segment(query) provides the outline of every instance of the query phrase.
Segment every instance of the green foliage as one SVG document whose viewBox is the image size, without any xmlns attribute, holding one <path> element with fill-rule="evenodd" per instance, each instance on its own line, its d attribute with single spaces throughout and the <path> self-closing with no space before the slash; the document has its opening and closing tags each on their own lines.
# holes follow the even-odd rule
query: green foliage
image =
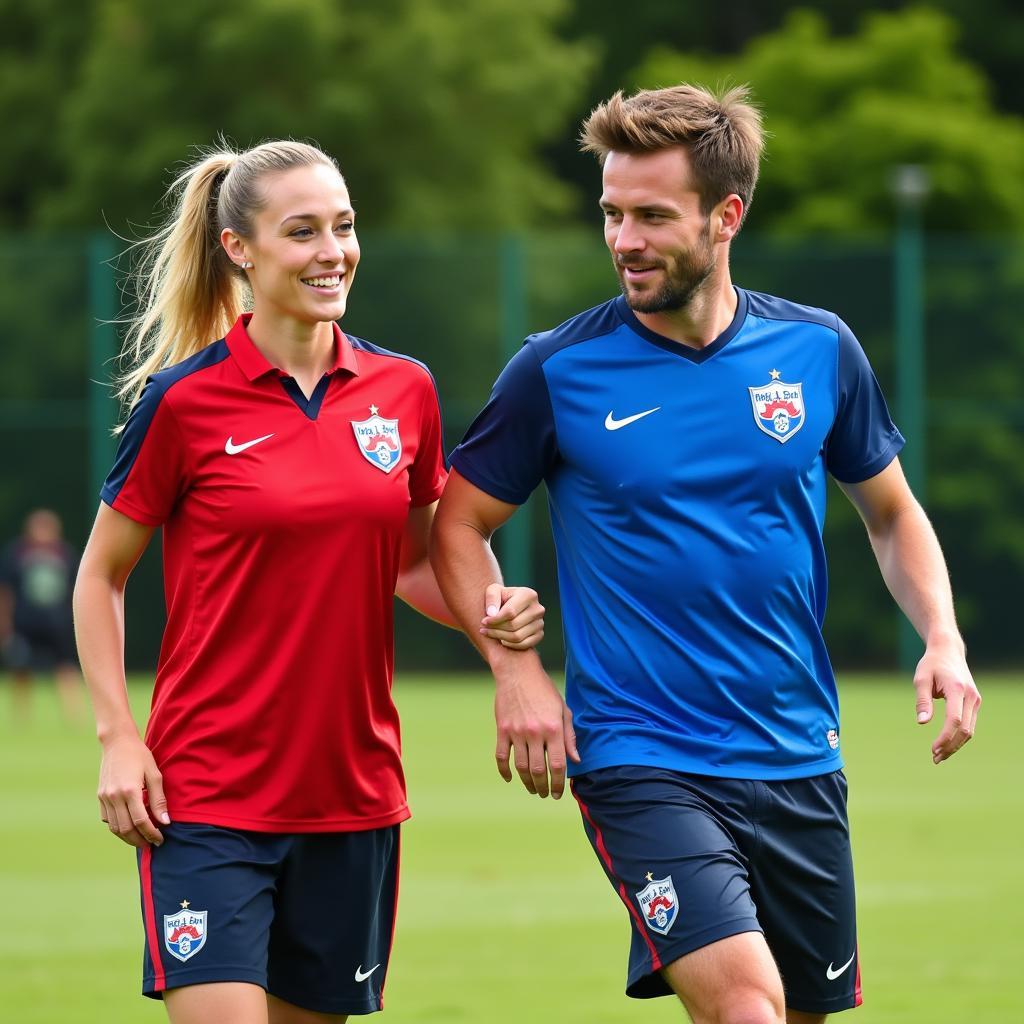
<svg viewBox="0 0 1024 1024">
<path fill-rule="evenodd" d="M 342 0 L 250 0 L 244 7 L 191 0 L 156 5 L 140 0 L 90 0 L 77 10 L 86 23 L 61 81 L 62 103 L 54 109 L 50 137 L 36 129 L 56 155 L 38 191 L 22 211 L 8 211 L 9 224 L 24 219 L 51 226 L 96 225 L 101 212 L 121 232 L 129 221 L 148 221 L 170 168 L 189 157 L 191 146 L 213 144 L 220 133 L 242 146 L 273 137 L 313 138 L 338 157 L 356 200 L 377 224 L 421 230 L 440 227 L 508 227 L 566 211 L 571 192 L 545 169 L 536 154 L 541 145 L 561 130 L 567 109 L 577 100 L 592 60 L 588 44 L 557 41 L 552 31 L 566 9 L 566 0 L 478 0 L 457 4 L 383 0 L 370 4 Z M 0 111 L 16 106 L 11 85 L 0 82 Z"/>
<path fill-rule="evenodd" d="M 981 72 L 955 52 L 956 28 L 948 16 L 922 7 L 896 13 L 867 15 L 856 35 L 831 37 L 823 15 L 807 10 L 793 11 L 780 29 L 750 42 L 741 54 L 726 57 L 683 53 L 659 46 L 634 73 L 637 86 L 659 87 L 685 81 L 715 85 L 730 82 L 749 83 L 766 116 L 769 146 L 749 224 L 758 230 L 787 235 L 851 235 L 886 232 L 893 220 L 891 173 L 898 164 L 915 163 L 928 169 L 932 188 L 925 215 L 928 228 L 969 233 L 1003 232 L 1024 227 L 1024 119 L 995 112 Z"/>
</svg>

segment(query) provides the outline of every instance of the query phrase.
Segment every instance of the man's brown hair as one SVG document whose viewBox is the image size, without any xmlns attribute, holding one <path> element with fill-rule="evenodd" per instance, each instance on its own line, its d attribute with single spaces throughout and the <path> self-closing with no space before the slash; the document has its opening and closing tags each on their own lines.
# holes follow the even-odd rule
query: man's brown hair
<svg viewBox="0 0 1024 1024">
<path fill-rule="evenodd" d="M 764 141 L 760 111 L 751 104 L 748 87 L 733 87 L 719 96 L 700 86 L 681 84 L 670 88 L 641 91 L 627 98 L 620 91 L 594 109 L 583 125 L 580 137 L 581 149 L 597 154 L 602 165 L 611 151 L 635 154 L 653 152 L 679 145 L 687 148 L 695 179 L 694 186 L 701 196 L 702 211 L 706 216 L 720 200 L 735 192 L 743 201 L 745 214 L 754 193 Z"/>
</svg>

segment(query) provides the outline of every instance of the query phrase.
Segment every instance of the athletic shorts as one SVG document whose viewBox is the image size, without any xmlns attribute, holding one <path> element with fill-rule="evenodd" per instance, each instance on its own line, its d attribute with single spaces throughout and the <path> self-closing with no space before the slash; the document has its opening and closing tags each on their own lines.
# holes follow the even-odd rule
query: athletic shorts
<svg viewBox="0 0 1024 1024">
<path fill-rule="evenodd" d="M 270 994 L 305 1009 L 327 1014 L 364 1014 L 382 1009 L 382 995 L 393 937 L 397 898 L 400 835 L 398 826 L 358 832 L 278 834 L 236 830 L 200 824 L 175 823 L 162 827 L 165 843 L 138 851 L 144 931 L 143 994 L 157 999 L 169 988 L 215 982 L 249 982 L 263 987 Z"/>
<path fill-rule="evenodd" d="M 778 966 L 789 1009 L 822 1014 L 849 1008 L 862 1002 L 857 951 L 854 886 L 846 806 L 847 783 L 841 771 L 811 778 L 768 782 L 710 777 L 645 767 L 623 766 L 597 770 L 574 778 L 571 786 L 582 812 L 585 831 L 609 879 L 630 914 L 632 937 L 626 994 L 640 999 L 672 994 L 659 969 L 682 956 L 733 934 L 762 931 Z"/>
</svg>

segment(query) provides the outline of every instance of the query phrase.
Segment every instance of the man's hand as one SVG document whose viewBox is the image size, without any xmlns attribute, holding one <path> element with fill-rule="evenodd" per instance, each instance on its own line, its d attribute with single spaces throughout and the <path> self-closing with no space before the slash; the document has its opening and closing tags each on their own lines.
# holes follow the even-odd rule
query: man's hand
<svg viewBox="0 0 1024 1024">
<path fill-rule="evenodd" d="M 937 764 L 950 757 L 974 736 L 978 714 L 982 699 L 965 660 L 962 646 L 958 644 L 930 644 L 918 665 L 913 679 L 917 697 L 917 722 L 924 725 L 933 718 L 933 699 L 942 698 L 946 702 L 944 726 L 932 746 L 933 763 Z"/>
<path fill-rule="evenodd" d="M 551 794 L 556 800 L 562 796 L 565 786 L 567 756 L 578 763 L 580 758 L 577 750 L 571 712 L 537 659 L 531 657 L 517 657 L 496 671 L 495 715 L 497 730 L 496 760 L 499 773 L 508 783 L 512 778 L 510 755 L 526 791 L 544 798 Z"/>
</svg>

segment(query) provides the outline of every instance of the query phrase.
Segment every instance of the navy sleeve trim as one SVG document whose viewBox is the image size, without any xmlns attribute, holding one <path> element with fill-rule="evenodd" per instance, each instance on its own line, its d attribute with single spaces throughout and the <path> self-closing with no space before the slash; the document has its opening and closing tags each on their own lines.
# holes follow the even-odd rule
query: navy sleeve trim
<svg viewBox="0 0 1024 1024">
<path fill-rule="evenodd" d="M 906 442 L 891 418 L 884 396 L 865 354 L 856 338 L 844 322 L 837 318 L 838 340 L 837 363 L 837 403 L 835 420 L 825 444 L 825 457 L 828 470 L 837 480 L 848 483 L 859 483 L 876 475 L 889 465 Z"/>
<path fill-rule="evenodd" d="M 450 457 L 450 464 L 475 486 L 501 501 L 515 505 L 523 504 L 551 470 L 560 456 L 550 394 L 536 345 L 528 342 L 510 361 L 494 385 L 489 401 L 471 425 L 464 439 Z"/>
</svg>

